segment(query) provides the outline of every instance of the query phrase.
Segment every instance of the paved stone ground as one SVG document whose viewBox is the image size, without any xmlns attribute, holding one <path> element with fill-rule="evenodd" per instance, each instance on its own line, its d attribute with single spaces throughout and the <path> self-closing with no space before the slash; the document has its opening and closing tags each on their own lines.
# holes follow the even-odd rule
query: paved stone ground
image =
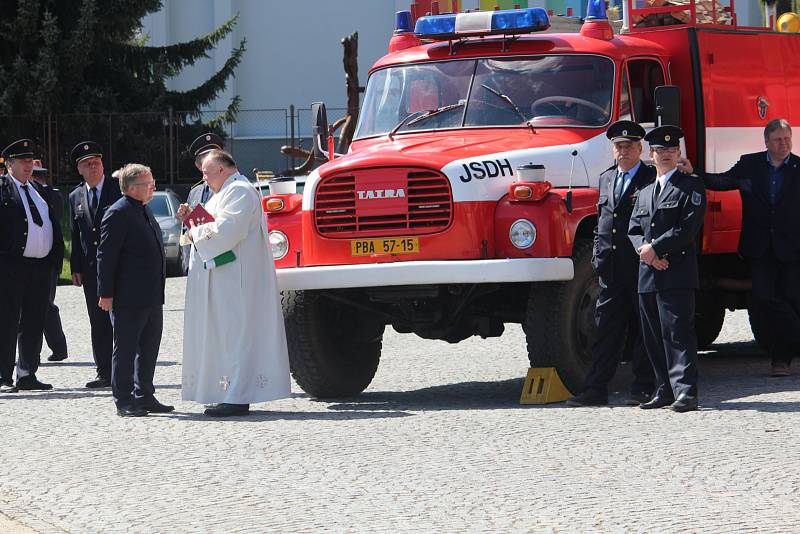
<svg viewBox="0 0 800 534">
<path fill-rule="evenodd" d="M 560 405 L 520 407 L 518 400 L 526 367 L 522 330 L 512 327 L 499 340 L 469 340 L 456 346 L 387 332 L 382 364 L 370 389 L 354 402 L 311 402 L 295 385 L 293 398 L 256 406 L 253 416 L 234 420 L 206 420 L 197 404 L 180 402 L 180 376 L 183 279 L 169 279 L 165 333 L 156 378 L 160 400 L 177 405 L 176 414 L 135 419 L 117 418 L 108 390 L 96 392 L 81 387 L 93 377 L 87 323 L 79 288 L 59 288 L 58 298 L 72 355 L 66 362 L 44 366 L 39 377 L 56 385 L 55 391 L 0 396 L 0 532 L 412 532 L 800 532 L 799 494 L 800 378 L 771 379 L 766 376 L 766 362 L 753 346 L 745 313 L 729 314 L 720 342 L 701 358 L 701 412 L 681 414 L 623 407 L 618 393 L 612 407 L 572 409 Z"/>
</svg>

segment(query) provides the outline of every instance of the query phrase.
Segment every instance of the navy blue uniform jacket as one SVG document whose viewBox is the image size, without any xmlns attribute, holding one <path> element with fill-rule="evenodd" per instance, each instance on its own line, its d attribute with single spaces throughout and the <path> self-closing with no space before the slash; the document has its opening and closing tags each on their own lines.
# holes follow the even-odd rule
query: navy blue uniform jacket
<svg viewBox="0 0 800 534">
<path fill-rule="evenodd" d="M 23 202 L 27 203 L 27 199 L 22 198 L 13 180 L 7 173 L 0 177 L 0 256 L 13 257 L 22 257 L 26 246 L 28 226 Z M 46 188 L 32 180 L 28 180 L 30 184 L 48 204 L 49 216 L 53 230 L 53 244 L 46 259 L 56 268 L 60 269 L 64 254 L 64 244 L 59 220 L 56 216 L 60 208 L 55 204 L 62 201 L 54 192 L 52 188 Z"/>
<path fill-rule="evenodd" d="M 698 262 L 700 229 L 703 222 L 706 202 L 704 188 L 701 180 L 676 170 L 655 202 L 653 200 L 655 181 L 640 192 L 629 225 L 628 235 L 636 251 L 645 243 L 650 243 L 659 258 L 667 259 L 670 265 L 666 270 L 660 271 L 640 261 L 638 289 L 639 293 L 655 292 L 666 289 L 682 289 L 699 288 Z"/>
<path fill-rule="evenodd" d="M 742 199 L 742 225 L 739 244 L 739 253 L 745 258 L 762 258 L 771 249 L 779 260 L 788 262 L 800 261 L 800 191 L 800 158 L 794 154 L 790 154 L 788 161 L 784 166 L 784 180 L 774 207 L 769 200 L 768 183 L 770 171 L 766 151 L 743 155 L 730 171 L 719 174 L 706 173 L 702 175 L 708 189 L 717 191 L 738 189 Z"/>
<path fill-rule="evenodd" d="M 616 204 L 613 191 L 617 175 L 617 166 L 612 167 L 599 176 L 598 221 L 594 241 L 592 264 L 604 287 L 611 285 L 624 285 L 635 288 L 637 283 L 639 258 L 637 253 L 629 241 L 627 233 L 633 207 L 641 190 L 653 181 L 656 175 L 655 168 L 641 163 L 637 172 L 632 178 L 629 186 Z"/>
<path fill-rule="evenodd" d="M 98 279 L 98 297 L 114 297 L 113 307 L 132 307 L 145 308 L 164 304 L 165 270 L 165 260 L 161 230 L 150 209 L 137 200 L 124 196 L 108 208 L 101 224 L 101 238 L 97 255 Z"/>
<path fill-rule="evenodd" d="M 100 225 L 107 208 L 122 197 L 117 180 L 106 177 L 98 203 L 97 215 L 93 215 L 89 207 L 89 200 L 85 182 L 81 184 L 70 192 L 69 196 L 72 236 L 72 246 L 70 260 L 71 272 L 85 274 L 92 277 L 96 277 L 96 262 L 97 250 L 100 240 Z"/>
</svg>

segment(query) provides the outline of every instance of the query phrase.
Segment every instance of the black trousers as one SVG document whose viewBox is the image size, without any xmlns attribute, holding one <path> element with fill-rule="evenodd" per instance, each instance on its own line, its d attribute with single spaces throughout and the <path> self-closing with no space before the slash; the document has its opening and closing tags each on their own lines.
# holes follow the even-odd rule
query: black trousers
<svg viewBox="0 0 800 534">
<path fill-rule="evenodd" d="M 110 314 L 101 309 L 98 305 L 97 286 L 97 277 L 95 272 L 83 274 L 82 283 L 90 325 L 91 339 L 93 357 L 96 367 L 97 377 L 111 380 L 112 354 L 114 341 L 114 337 Z"/>
<path fill-rule="evenodd" d="M 49 302 L 44 327 L 44 338 L 53 355 L 60 356 L 68 356 L 67 344 L 62 325 L 59 308 L 54 303 L 57 284 L 61 270 L 59 265 L 58 269 L 54 268 L 51 272 L 50 279 L 50 287 Z M 41 354 L 41 341 L 38 348 Z"/>
<path fill-rule="evenodd" d="M 655 292 L 639 294 L 639 300 L 643 340 L 656 375 L 656 387 L 655 396 L 666 398 L 676 398 L 682 395 L 698 396 L 697 340 L 694 325 L 695 303 L 695 289 L 668 289 Z"/>
<path fill-rule="evenodd" d="M 770 255 L 765 257 L 751 260 L 752 288 L 752 299 L 753 313 L 758 314 L 770 331 L 768 350 L 773 363 L 791 363 L 793 357 L 800 349 L 800 262 L 782 262 Z"/>
<path fill-rule="evenodd" d="M 642 341 L 636 288 L 622 285 L 609 285 L 600 289 L 595 311 L 596 334 L 592 349 L 592 364 L 584 383 L 584 389 L 607 394 L 607 387 L 614 375 L 628 341 L 632 357 L 631 361 L 634 379 L 631 389 L 632 393 L 651 393 L 654 389 L 654 374 L 652 365 L 648 357 Z"/>
<path fill-rule="evenodd" d="M 35 375 L 39 367 L 41 347 L 45 321 L 49 303 L 51 264 L 48 260 L 17 257 L 1 257 L 0 262 L 0 279 L 3 285 L 3 297 L 0 306 L 0 381 L 11 382 L 13 373 L 17 346 L 19 347 L 19 358 L 17 366 L 17 380 L 27 376 Z"/>
<path fill-rule="evenodd" d="M 148 402 L 153 398 L 154 392 L 153 378 L 162 334 L 163 322 L 163 307 L 160 305 L 147 308 L 112 308 L 111 319 L 113 325 L 114 345 L 112 359 L 112 372 L 111 376 L 112 392 L 117 407 L 132 407 L 138 402 Z"/>
</svg>

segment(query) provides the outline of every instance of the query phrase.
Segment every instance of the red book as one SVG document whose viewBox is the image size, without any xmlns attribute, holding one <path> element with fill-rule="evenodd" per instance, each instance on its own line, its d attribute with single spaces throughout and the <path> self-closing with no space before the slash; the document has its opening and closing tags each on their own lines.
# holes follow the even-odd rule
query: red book
<svg viewBox="0 0 800 534">
<path fill-rule="evenodd" d="M 184 224 L 188 227 L 190 227 L 190 221 L 194 222 L 194 225 L 197 226 L 208 223 L 212 222 L 215 220 L 213 216 L 205 210 L 201 204 L 197 204 L 184 221 Z"/>
</svg>

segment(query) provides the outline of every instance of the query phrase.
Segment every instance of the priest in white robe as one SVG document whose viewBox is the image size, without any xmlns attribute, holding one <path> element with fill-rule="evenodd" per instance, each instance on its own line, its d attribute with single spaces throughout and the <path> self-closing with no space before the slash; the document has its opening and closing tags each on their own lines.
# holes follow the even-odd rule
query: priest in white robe
<svg viewBox="0 0 800 534">
<path fill-rule="evenodd" d="M 182 399 L 212 405 L 203 412 L 210 416 L 248 415 L 250 404 L 284 398 L 290 395 L 289 368 L 286 340 L 273 259 L 260 195 L 247 178 L 239 173 L 231 156 L 225 152 L 216 150 L 208 153 L 202 163 L 203 178 L 214 194 L 205 206 L 214 221 L 195 226 L 193 219 L 187 237 L 192 242 L 185 301 L 182 383 Z M 177 215 L 184 220 L 191 208 L 183 204 Z"/>
</svg>

